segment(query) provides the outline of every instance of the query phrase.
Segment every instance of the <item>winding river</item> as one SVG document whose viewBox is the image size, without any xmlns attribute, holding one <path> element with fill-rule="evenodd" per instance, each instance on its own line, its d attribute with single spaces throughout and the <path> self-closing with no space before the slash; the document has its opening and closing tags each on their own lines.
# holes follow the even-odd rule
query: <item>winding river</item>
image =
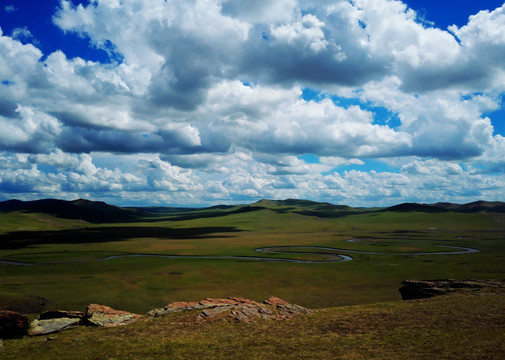
<svg viewBox="0 0 505 360">
<path fill-rule="evenodd" d="M 4 259 L 0 259 L 0 264 L 16 266 L 51 265 L 71 263 L 98 262 L 121 258 L 148 257 L 155 258 L 186 259 L 231 259 L 255 261 L 274 262 L 309 264 L 316 264 L 353 261 L 353 257 L 343 254 L 347 253 L 377 255 L 402 255 L 407 256 L 418 255 L 422 256 L 427 255 L 453 255 L 475 253 L 480 252 L 480 250 L 472 248 L 450 245 L 438 245 L 431 245 L 451 250 L 434 252 L 412 252 L 408 253 L 388 252 L 376 252 L 317 246 L 280 246 L 256 248 L 255 251 L 262 253 L 283 254 L 312 255 L 325 256 L 327 259 L 317 261 L 275 257 L 245 256 L 230 256 L 184 255 L 154 254 L 128 254 L 114 255 L 96 259 L 76 260 L 44 262 L 32 263 L 15 261 Z M 352 242 L 365 241 L 368 239 L 351 239 L 346 242 Z M 419 242 L 425 240 L 409 240 Z"/>
</svg>

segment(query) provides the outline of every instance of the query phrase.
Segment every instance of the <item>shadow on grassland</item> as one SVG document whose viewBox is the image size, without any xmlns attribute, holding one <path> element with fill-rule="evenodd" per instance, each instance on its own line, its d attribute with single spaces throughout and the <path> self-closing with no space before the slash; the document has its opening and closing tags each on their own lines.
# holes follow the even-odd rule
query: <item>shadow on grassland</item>
<svg viewBox="0 0 505 360">
<path fill-rule="evenodd" d="M 219 237 L 212 234 L 221 233 L 228 233 L 242 231 L 234 227 L 196 227 L 180 229 L 161 227 L 133 227 L 123 226 L 121 227 L 101 227 L 54 231 L 18 231 L 0 235 L 0 249 L 19 249 L 30 245 L 49 244 L 79 244 L 127 240 L 133 238 L 151 238 L 184 239 L 202 239 Z M 219 235 L 221 238 L 227 236 Z"/>
</svg>

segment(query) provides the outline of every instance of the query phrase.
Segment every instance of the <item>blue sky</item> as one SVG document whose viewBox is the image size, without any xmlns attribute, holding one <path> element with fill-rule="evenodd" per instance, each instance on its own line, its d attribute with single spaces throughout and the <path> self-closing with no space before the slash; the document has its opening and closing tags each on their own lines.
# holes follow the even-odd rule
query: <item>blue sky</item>
<svg viewBox="0 0 505 360">
<path fill-rule="evenodd" d="M 264 198 L 300 198 L 359 206 L 390 205 L 406 201 L 429 202 L 445 201 L 504 200 L 505 173 L 505 10 L 504 1 L 442 0 L 330 0 L 320 1 L 290 0 L 245 2 L 237 0 L 137 0 L 49 1 L 1 0 L 0 11 L 0 199 L 75 198 L 81 197 L 123 205 L 207 205 L 255 201 Z"/>
</svg>

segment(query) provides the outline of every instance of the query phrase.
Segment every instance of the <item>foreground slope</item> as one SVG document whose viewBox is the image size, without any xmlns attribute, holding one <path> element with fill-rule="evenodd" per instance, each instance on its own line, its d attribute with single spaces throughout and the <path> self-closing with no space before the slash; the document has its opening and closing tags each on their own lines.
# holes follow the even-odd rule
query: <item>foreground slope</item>
<svg viewBox="0 0 505 360">
<path fill-rule="evenodd" d="M 47 337 L 37 337 L 12 340 L 4 340 L 4 347 L 0 349 L 1 359 L 58 359 L 62 358 L 85 359 L 310 359 L 467 359 L 503 359 L 505 355 L 505 295 L 495 292 L 465 292 L 451 295 L 420 300 L 402 301 L 317 310 L 314 314 L 285 321 L 261 321 L 250 323 L 220 322 L 196 324 L 189 321 L 190 315 L 170 315 L 118 328 L 80 328 Z"/>
</svg>

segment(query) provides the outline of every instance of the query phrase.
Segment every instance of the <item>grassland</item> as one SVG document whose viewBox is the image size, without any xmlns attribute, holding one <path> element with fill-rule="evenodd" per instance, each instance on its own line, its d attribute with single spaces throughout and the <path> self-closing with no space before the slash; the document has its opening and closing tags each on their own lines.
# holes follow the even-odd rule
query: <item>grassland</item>
<svg viewBox="0 0 505 360">
<path fill-rule="evenodd" d="M 455 278 L 504 279 L 505 242 L 502 213 L 479 213 L 444 212 L 440 213 L 371 211 L 313 203 L 263 201 L 249 206 L 159 213 L 119 221 L 89 222 L 79 219 L 67 219 L 44 213 L 20 211 L 0 213 L 0 259 L 34 264 L 30 266 L 0 265 L 0 306 L 5 308 L 30 296 L 40 296 L 49 300 L 46 308 L 82 309 L 89 303 L 102 303 L 121 309 L 142 313 L 173 301 L 190 301 L 208 297 L 241 296 L 259 300 L 274 295 L 310 308 L 322 308 L 400 300 L 399 283 L 405 279 Z M 255 248 L 271 246 L 325 246 L 343 249 L 389 253 L 382 255 L 348 253 L 355 259 L 348 262 L 309 264 L 280 263 L 233 259 L 216 259 L 120 258 L 103 261 L 96 261 L 111 255 L 138 254 L 202 255 L 211 256 L 259 256 Z M 455 255 L 397 255 L 401 253 L 432 252 L 442 250 L 438 245 L 463 246 L 480 249 L 480 253 Z M 320 255 L 288 254 L 260 254 L 264 256 L 320 260 Z M 356 242 L 348 242 L 349 239 L 362 239 Z"/>
<path fill-rule="evenodd" d="M 274 295 L 318 311 L 313 314 L 288 321 L 260 321 L 253 323 L 191 323 L 187 314 L 155 318 L 119 328 L 79 328 L 49 336 L 4 340 L 0 352 L 3 359 L 272 359 L 505 359 L 505 293 L 489 291 L 467 292 L 423 300 L 401 301 L 398 289 L 403 279 L 463 278 L 500 280 L 505 278 L 505 214 L 501 211 L 463 212 L 417 207 L 412 211 L 389 211 L 382 209 L 355 209 L 301 201 L 263 201 L 247 206 L 184 210 L 180 209 L 126 210 L 113 208 L 113 216 L 107 216 L 108 207 L 96 203 L 81 219 L 71 204 L 65 204 L 72 214 L 20 210 L 0 212 L 0 259 L 25 264 L 25 266 L 0 264 L 0 308 L 9 308 L 31 313 L 52 309 L 83 310 L 88 303 L 100 303 L 141 314 L 174 301 L 191 301 L 209 297 L 238 296 L 261 300 Z M 219 256 L 264 256 L 316 261 L 328 260 L 324 254 L 304 254 L 305 250 L 296 246 L 316 246 L 338 248 L 338 253 L 352 256 L 354 260 L 345 262 L 295 263 L 270 262 L 241 259 L 128 257 L 100 260 L 115 255 L 148 254 Z M 438 251 L 457 251 L 440 245 L 480 249 L 477 253 L 439 255 Z M 290 253 L 259 253 L 254 250 L 263 247 L 289 247 Z"/>
</svg>

